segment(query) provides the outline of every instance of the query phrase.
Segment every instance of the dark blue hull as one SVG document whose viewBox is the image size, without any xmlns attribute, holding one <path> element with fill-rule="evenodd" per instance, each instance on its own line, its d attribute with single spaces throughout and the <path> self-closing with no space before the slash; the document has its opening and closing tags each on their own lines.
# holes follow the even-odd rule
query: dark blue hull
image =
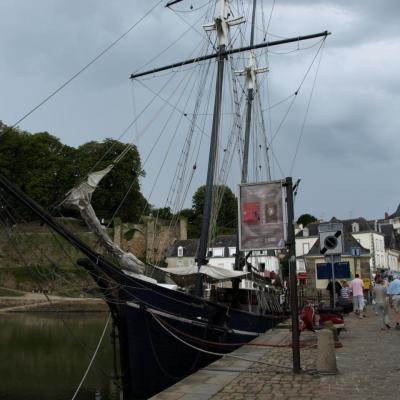
<svg viewBox="0 0 400 400">
<path fill-rule="evenodd" d="M 49 214 L 17 187 L 0 174 L 0 185 L 42 220 L 46 224 L 87 257 L 77 263 L 87 269 L 100 288 L 107 302 L 119 331 L 120 355 L 125 400 L 148 398 L 216 359 L 218 355 L 207 353 L 203 351 L 223 354 L 233 350 L 271 328 L 280 319 L 269 315 L 262 315 L 246 312 L 223 305 L 210 302 L 202 298 L 169 289 L 126 275 L 110 261 L 95 251 L 65 227 L 60 224 Z"/>
<path fill-rule="evenodd" d="M 123 377 L 124 394 L 127 399 L 146 399 L 172 385 L 192 373 L 216 360 L 223 354 L 231 352 L 274 326 L 279 318 L 268 315 L 261 315 L 232 309 L 222 304 L 216 304 L 188 294 L 172 290 L 133 278 L 120 275 L 124 289 L 120 293 L 119 301 L 124 300 L 125 304 L 118 306 L 118 321 Z"/>
</svg>

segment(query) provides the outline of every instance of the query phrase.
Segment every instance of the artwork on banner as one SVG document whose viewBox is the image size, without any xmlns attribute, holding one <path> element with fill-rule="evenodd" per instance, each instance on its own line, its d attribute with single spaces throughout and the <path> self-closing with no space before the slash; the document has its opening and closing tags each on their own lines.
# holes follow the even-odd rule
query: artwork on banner
<svg viewBox="0 0 400 400">
<path fill-rule="evenodd" d="M 285 247 L 285 236 L 286 232 L 284 220 L 283 193 L 282 181 L 252 184 L 244 184 L 239 186 L 239 213 L 240 221 L 239 228 L 240 250 L 255 250 L 280 249 Z"/>
</svg>

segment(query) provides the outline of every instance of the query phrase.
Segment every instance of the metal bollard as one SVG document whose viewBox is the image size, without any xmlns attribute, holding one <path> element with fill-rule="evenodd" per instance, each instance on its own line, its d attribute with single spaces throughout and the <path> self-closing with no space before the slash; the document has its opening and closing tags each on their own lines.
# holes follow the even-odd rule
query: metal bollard
<svg viewBox="0 0 400 400">
<path fill-rule="evenodd" d="M 317 368 L 318 372 L 322 373 L 337 374 L 337 368 L 335 350 L 334 338 L 334 334 L 332 330 L 328 328 L 324 328 L 318 332 L 318 343 L 317 347 L 318 349 L 317 364 Z"/>
</svg>

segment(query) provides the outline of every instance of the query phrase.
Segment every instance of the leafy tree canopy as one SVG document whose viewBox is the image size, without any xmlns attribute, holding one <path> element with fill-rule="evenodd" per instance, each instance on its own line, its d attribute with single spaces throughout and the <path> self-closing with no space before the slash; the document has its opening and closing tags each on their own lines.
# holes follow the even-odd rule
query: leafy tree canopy
<svg viewBox="0 0 400 400">
<path fill-rule="evenodd" d="M 92 201 L 97 214 L 99 218 L 109 219 L 113 217 L 116 211 L 119 209 L 117 215 L 124 221 L 138 221 L 140 217 L 148 205 L 147 202 L 140 191 L 139 176 L 145 176 L 141 168 L 141 162 L 139 154 L 135 146 L 128 153 L 118 164 L 101 182 L 93 197 Z M 111 139 L 107 139 L 101 143 L 92 141 L 84 144 L 77 149 L 75 154 L 76 164 L 76 175 L 79 182 L 85 179 L 88 173 L 96 170 L 100 170 L 110 165 L 121 152 L 125 149 L 126 145 L 118 141 Z"/>
<path fill-rule="evenodd" d="M 151 212 L 151 215 L 155 217 L 155 218 L 162 219 L 170 221 L 172 219 L 173 215 L 171 211 L 170 207 L 166 207 L 162 208 L 153 208 Z"/>
<path fill-rule="evenodd" d="M 103 143 L 93 142 L 86 143 L 76 149 L 61 143 L 59 139 L 46 132 L 33 134 L 1 125 L 3 131 L 0 142 L 0 172 L 9 178 L 31 197 L 47 209 L 58 204 L 72 187 L 84 180 L 89 172 L 101 169 L 112 163 L 116 156 L 127 146 L 117 140 L 107 139 Z M 137 150 L 134 146 L 127 154 L 100 184 L 93 197 L 93 203 L 99 218 L 109 219 L 118 211 L 117 215 L 124 221 L 137 221 L 147 205 L 146 201 L 140 191 L 139 176 L 143 176 L 140 157 Z M 17 205 L 17 212 L 26 219 L 34 218 Z M 63 215 L 69 215 L 68 211 L 63 210 Z"/>
<path fill-rule="evenodd" d="M 300 216 L 297 221 L 297 224 L 302 224 L 303 226 L 304 227 L 308 225 L 310 223 L 317 221 L 317 219 L 313 216 L 309 214 L 304 214 Z"/>
<path fill-rule="evenodd" d="M 64 145 L 55 137 L 46 132 L 43 132 L 32 135 L 26 132 L 22 132 L 16 129 L 6 128 L 0 140 L 0 171 L 30 196 L 38 202 L 45 208 L 49 208 L 60 200 L 61 196 L 71 188 L 75 179 L 71 161 L 74 149 Z M 29 213 L 18 205 L 15 210 L 25 218 L 29 218 Z"/>
<path fill-rule="evenodd" d="M 215 186 L 214 190 L 223 192 L 221 203 L 216 224 L 216 234 L 233 234 L 236 232 L 237 218 L 237 199 L 229 187 L 225 186 Z M 200 186 L 194 194 L 192 200 L 192 210 L 184 210 L 180 213 L 187 216 L 189 224 L 188 227 L 188 236 L 191 238 L 198 238 L 200 235 L 205 197 L 205 186 Z"/>
</svg>

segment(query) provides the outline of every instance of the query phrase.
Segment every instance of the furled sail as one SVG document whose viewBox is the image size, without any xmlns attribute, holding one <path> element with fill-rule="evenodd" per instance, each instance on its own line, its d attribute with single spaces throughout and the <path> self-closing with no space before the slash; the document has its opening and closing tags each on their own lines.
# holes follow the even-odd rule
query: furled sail
<svg viewBox="0 0 400 400">
<path fill-rule="evenodd" d="M 181 267 L 163 268 L 157 267 L 157 269 L 161 270 L 170 276 L 170 278 L 180 286 L 187 286 L 195 284 L 198 274 L 203 274 L 204 278 L 207 283 L 214 283 L 226 281 L 229 281 L 236 278 L 243 279 L 247 278 L 250 274 L 248 272 L 228 270 L 229 269 L 214 266 L 210 265 L 202 265 L 199 270 L 197 265 L 186 267 Z"/>
<path fill-rule="evenodd" d="M 143 274 L 145 269 L 144 264 L 130 252 L 124 252 L 118 245 L 114 243 L 108 235 L 105 228 L 100 222 L 91 204 L 91 198 L 99 183 L 112 169 L 115 164 L 110 164 L 107 168 L 89 174 L 86 181 L 83 182 L 69 191 L 63 203 L 63 205 L 71 209 L 75 209 L 79 211 L 81 216 L 87 225 L 98 237 L 110 253 L 114 255 L 118 258 L 120 266 L 123 268 L 138 274 Z"/>
</svg>

